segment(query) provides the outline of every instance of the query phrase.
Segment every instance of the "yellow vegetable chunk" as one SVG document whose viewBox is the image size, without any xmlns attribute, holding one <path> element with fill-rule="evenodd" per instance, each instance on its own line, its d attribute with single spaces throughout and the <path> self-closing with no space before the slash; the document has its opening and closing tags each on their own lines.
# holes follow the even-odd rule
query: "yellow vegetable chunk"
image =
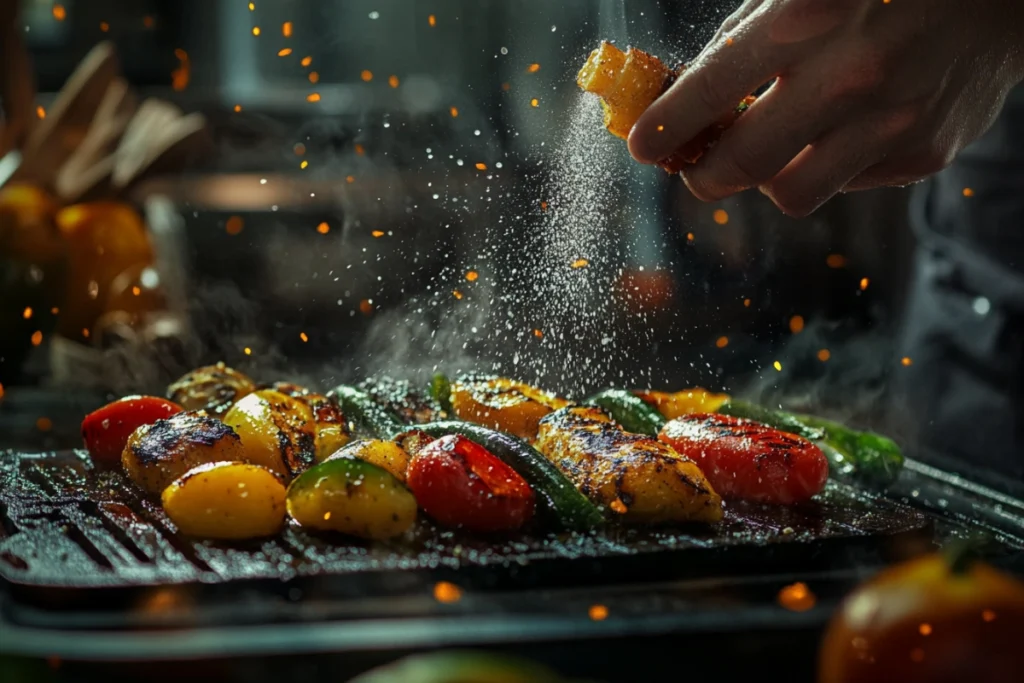
<svg viewBox="0 0 1024 683">
<path fill-rule="evenodd" d="M 279 477 L 265 468 L 241 462 L 217 462 L 203 465 L 190 470 L 172 483 L 163 491 L 162 502 L 165 512 L 182 533 L 203 538 L 233 540 L 264 537 L 276 534 L 284 524 L 286 508 L 286 487 Z"/>
<path fill-rule="evenodd" d="M 527 384 L 500 377 L 461 379 L 454 382 L 451 389 L 451 401 L 454 414 L 460 419 L 471 422 L 493 429 L 506 432 L 527 440 L 536 439 L 539 422 L 546 415 L 570 404 L 566 400 Z"/>
<path fill-rule="evenodd" d="M 675 74 L 657 58 L 641 50 L 631 47 L 624 53 L 616 47 L 603 41 L 598 49 L 593 51 L 577 77 L 577 83 L 583 90 L 596 94 L 601 97 L 605 115 L 605 125 L 611 133 L 626 140 L 633 126 L 643 113 L 667 88 Z"/>
<path fill-rule="evenodd" d="M 405 484 L 410 456 L 402 447 L 393 441 L 371 440 L 361 440 L 352 443 L 331 455 L 327 461 L 346 458 L 356 458 L 374 465 L 388 472 L 401 482 Z"/>
<path fill-rule="evenodd" d="M 260 390 L 246 396 L 233 405 L 223 418 L 225 423 L 234 429 L 240 438 L 244 455 L 242 460 L 263 466 L 289 480 L 313 465 L 316 459 L 316 427 L 310 407 L 302 401 L 273 390 Z"/>
<path fill-rule="evenodd" d="M 315 530 L 336 531 L 363 538 L 383 540 L 405 533 L 416 522 L 417 500 L 396 478 L 382 468 L 356 458 L 337 458 L 318 464 L 295 479 L 287 490 L 287 511 L 301 526 Z"/>
<path fill-rule="evenodd" d="M 228 426 L 214 418 L 194 412 L 183 412 L 151 424 L 141 426 L 129 437 L 122 455 L 122 465 L 129 477 L 138 485 L 149 493 L 159 494 L 173 481 L 194 467 L 212 462 L 245 460 L 244 453 L 239 436 Z"/>
<path fill-rule="evenodd" d="M 351 437 L 347 422 L 339 406 L 328 397 L 291 383 L 277 382 L 271 386 L 271 389 L 296 399 L 307 405 L 311 410 L 315 424 L 316 462 L 322 462 L 349 442 Z"/>
<path fill-rule="evenodd" d="M 216 364 L 198 368 L 186 374 L 168 387 L 167 396 L 187 410 L 206 410 L 215 415 L 223 415 L 233 403 L 255 390 L 255 383 L 248 377 L 220 362 Z"/>
<path fill-rule="evenodd" d="M 656 391 L 636 391 L 635 394 L 644 401 L 654 407 L 669 421 L 685 415 L 700 413 L 715 413 L 730 398 L 728 394 L 715 393 L 699 388 L 694 388 L 672 393 Z"/>
</svg>

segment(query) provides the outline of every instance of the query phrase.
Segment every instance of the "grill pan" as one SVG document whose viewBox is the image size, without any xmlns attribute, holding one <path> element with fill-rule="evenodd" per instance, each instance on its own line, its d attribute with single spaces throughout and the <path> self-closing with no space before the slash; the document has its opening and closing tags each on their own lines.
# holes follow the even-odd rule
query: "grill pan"
<svg viewBox="0 0 1024 683">
<path fill-rule="evenodd" d="M 729 504 L 724 523 L 711 527 L 694 525 L 668 529 L 615 529 L 584 535 L 475 537 L 439 530 L 422 521 L 411 538 L 388 543 L 361 542 L 339 535 L 315 535 L 290 526 L 274 540 L 228 544 L 193 540 L 180 535 L 155 501 L 145 498 L 118 472 L 94 472 L 87 456 L 78 450 L 40 454 L 0 453 L 0 507 L 4 532 L 0 544 L 0 572 L 21 600 L 73 604 L 72 593 L 94 589 L 118 589 L 119 594 L 157 585 L 198 584 L 239 587 L 254 581 L 314 587 L 317 594 L 335 597 L 421 593 L 424 582 L 447 579 L 474 590 L 571 586 L 725 574 L 738 575 L 796 568 L 803 570 L 883 558 L 917 540 L 932 541 L 932 520 L 918 510 L 832 482 L 820 502 L 794 508 Z"/>
</svg>

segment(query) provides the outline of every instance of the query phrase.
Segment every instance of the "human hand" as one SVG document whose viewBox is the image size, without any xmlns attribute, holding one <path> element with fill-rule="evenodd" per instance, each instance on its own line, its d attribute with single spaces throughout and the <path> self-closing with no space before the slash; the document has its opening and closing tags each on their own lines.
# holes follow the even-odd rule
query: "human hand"
<svg viewBox="0 0 1024 683">
<path fill-rule="evenodd" d="M 773 79 L 778 79 L 697 163 L 681 172 L 685 183 L 699 200 L 716 201 L 751 187 L 758 187 L 786 214 L 804 217 L 838 192 L 913 183 L 946 167 L 960 150 L 984 133 L 996 118 L 1008 91 L 1024 78 L 1024 1 L 1009 0 L 746 0 L 670 89 L 643 114 L 629 135 L 629 149 L 636 160 L 651 164 L 665 158 L 733 108 L 746 95 Z"/>
</svg>

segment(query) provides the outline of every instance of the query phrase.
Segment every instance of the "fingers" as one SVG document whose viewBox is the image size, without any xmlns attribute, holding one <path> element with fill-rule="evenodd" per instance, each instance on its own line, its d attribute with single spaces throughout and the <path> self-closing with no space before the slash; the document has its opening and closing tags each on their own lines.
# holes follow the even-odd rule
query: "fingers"
<svg viewBox="0 0 1024 683">
<path fill-rule="evenodd" d="M 833 196 L 841 191 L 856 177 L 883 158 L 885 150 L 878 137 L 864 125 L 848 125 L 832 131 L 816 142 L 807 147 L 771 180 L 760 188 L 785 214 L 795 217 L 803 217 L 813 212 Z"/>
<path fill-rule="evenodd" d="M 743 98 L 779 74 L 784 66 L 784 53 L 773 44 L 763 31 L 751 31 L 735 42 L 725 39 L 708 48 L 696 62 L 685 69 L 675 84 L 640 117 L 629 137 L 629 149 L 634 158 L 643 163 L 655 163 L 667 157 L 737 106 Z"/>
<path fill-rule="evenodd" d="M 737 28 L 741 22 L 760 7 L 767 0 L 747 0 L 724 20 L 715 35 L 702 52 L 706 51 L 707 47 L 715 44 Z"/>
<path fill-rule="evenodd" d="M 699 162 L 683 171 L 683 179 L 695 196 L 704 201 L 716 201 L 748 188 L 763 184 L 774 177 L 809 144 L 816 139 L 832 123 L 824 110 L 823 101 L 813 89 L 790 80 L 780 79 L 740 117 L 724 134 L 717 144 L 702 156 Z"/>
</svg>

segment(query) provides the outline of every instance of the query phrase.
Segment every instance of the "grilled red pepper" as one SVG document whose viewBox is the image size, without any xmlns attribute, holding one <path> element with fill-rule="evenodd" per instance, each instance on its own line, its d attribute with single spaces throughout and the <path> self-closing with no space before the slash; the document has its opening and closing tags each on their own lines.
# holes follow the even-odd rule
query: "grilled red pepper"
<svg viewBox="0 0 1024 683">
<path fill-rule="evenodd" d="M 480 532 L 516 530 L 532 517 L 534 512 L 534 495 L 528 484 L 516 471 L 481 446 L 460 435 L 449 435 L 433 441 L 421 449 L 413 458 L 408 469 L 407 484 L 414 494 L 421 508 L 431 517 L 445 526 L 458 527 Z"/>
<path fill-rule="evenodd" d="M 162 398 L 149 396 L 129 396 L 113 402 L 87 415 L 82 423 L 82 435 L 87 449 L 97 465 L 120 466 L 122 452 L 130 435 L 140 426 L 154 423 L 158 420 L 167 418 L 182 411 L 182 407 L 175 403 Z"/>
<path fill-rule="evenodd" d="M 716 491 L 725 498 L 777 504 L 791 504 L 805 501 L 823 489 L 828 475 L 828 461 L 820 449 L 808 440 L 749 420 L 718 414 L 705 414 L 685 415 L 667 423 L 659 433 L 658 438 L 698 464 Z"/>
</svg>

